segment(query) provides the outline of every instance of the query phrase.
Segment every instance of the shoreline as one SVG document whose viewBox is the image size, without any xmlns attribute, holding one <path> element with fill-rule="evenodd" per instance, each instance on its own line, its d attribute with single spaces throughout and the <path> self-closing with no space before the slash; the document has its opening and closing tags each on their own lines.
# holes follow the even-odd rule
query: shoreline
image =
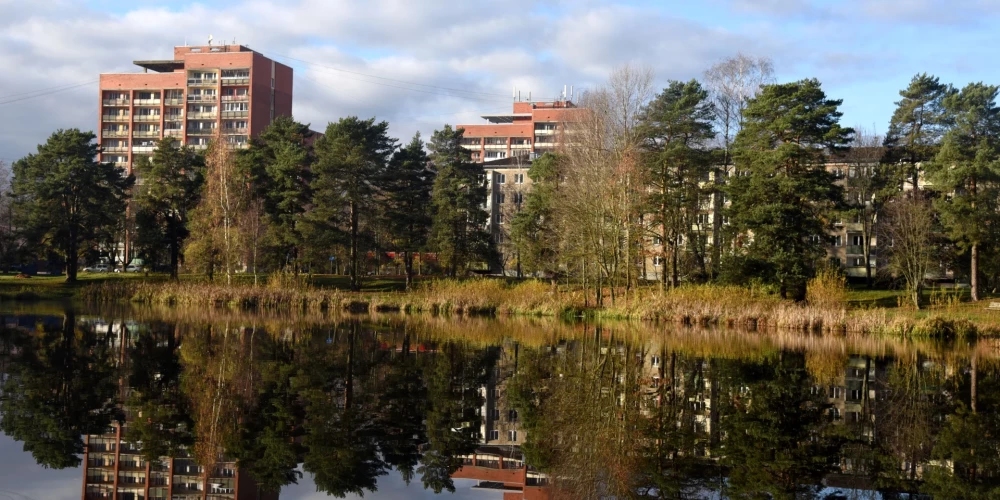
<svg viewBox="0 0 1000 500">
<path fill-rule="evenodd" d="M 449 280 L 424 280 L 414 291 L 351 291 L 298 283 L 281 283 L 277 285 L 226 284 L 190 281 L 132 278 L 81 281 L 75 284 L 7 282 L 0 286 L 0 302 L 75 301 L 93 305 L 129 303 L 173 307 L 206 307 L 246 311 L 272 311 L 294 314 L 311 312 L 388 313 L 497 317 L 514 316 L 579 320 L 643 321 L 707 327 L 721 327 L 747 331 L 788 330 L 815 333 L 879 335 L 944 339 L 1000 336 L 1000 311 L 986 311 L 987 301 L 976 303 L 952 301 L 918 310 L 880 306 L 877 300 L 821 306 L 782 300 L 761 290 L 722 285 L 690 285 L 662 293 L 656 287 L 642 287 L 599 308 L 593 305 L 594 293 L 585 298 L 581 290 L 554 290 L 550 284 L 532 280 L 513 283 L 495 279 Z"/>
</svg>

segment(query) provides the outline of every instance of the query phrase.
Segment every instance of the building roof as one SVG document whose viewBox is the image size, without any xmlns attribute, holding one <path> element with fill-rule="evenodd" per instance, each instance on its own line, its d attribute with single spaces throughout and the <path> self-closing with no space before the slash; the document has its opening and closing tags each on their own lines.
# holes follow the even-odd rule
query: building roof
<svg viewBox="0 0 1000 500">
<path fill-rule="evenodd" d="M 532 118 L 532 113 L 502 113 L 500 114 L 491 114 L 481 115 L 482 118 L 493 123 L 512 123 L 517 118 Z"/>
<path fill-rule="evenodd" d="M 132 63 L 145 69 L 161 73 L 166 73 L 184 69 L 184 61 L 180 60 L 137 60 Z"/>
</svg>

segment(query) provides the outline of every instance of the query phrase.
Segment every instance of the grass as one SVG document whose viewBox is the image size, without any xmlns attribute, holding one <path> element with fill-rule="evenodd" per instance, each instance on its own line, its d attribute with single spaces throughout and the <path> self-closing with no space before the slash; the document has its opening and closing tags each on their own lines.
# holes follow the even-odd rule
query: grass
<svg viewBox="0 0 1000 500">
<path fill-rule="evenodd" d="M 969 303 L 967 290 L 933 289 L 924 292 L 929 307 L 918 311 L 908 307 L 902 291 L 846 288 L 833 282 L 817 284 L 810 305 L 780 300 L 771 290 L 717 285 L 689 285 L 662 294 L 656 286 L 645 286 L 619 295 L 613 304 L 606 296 L 604 306 L 596 309 L 593 291 L 586 299 L 580 290 L 553 287 L 541 281 L 484 278 L 464 280 L 420 279 L 414 291 L 406 292 L 403 278 L 383 277 L 364 279 L 361 292 L 348 292 L 349 278 L 329 275 L 260 277 L 260 286 L 254 286 L 250 275 L 236 275 L 232 286 L 226 286 L 221 279 L 211 282 L 200 276 L 185 275 L 175 283 L 163 274 L 81 274 L 78 283 L 66 284 L 62 277 L 36 277 L 24 280 L 0 275 L 0 300 L 24 301 L 54 299 L 72 299 L 96 303 L 127 302 L 165 306 L 187 306 L 298 313 L 335 311 L 428 313 L 441 315 L 490 316 L 581 317 L 621 320 L 642 320 L 754 330 L 795 330 L 805 332 L 884 334 L 911 337 L 961 337 L 975 335 L 1000 336 L 1000 312 L 987 310 L 985 301 Z"/>
</svg>

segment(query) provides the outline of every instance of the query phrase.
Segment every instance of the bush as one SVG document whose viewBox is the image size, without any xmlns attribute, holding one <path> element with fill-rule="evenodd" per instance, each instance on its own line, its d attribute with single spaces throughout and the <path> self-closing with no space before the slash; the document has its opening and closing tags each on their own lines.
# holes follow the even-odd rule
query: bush
<svg viewBox="0 0 1000 500">
<path fill-rule="evenodd" d="M 809 304 L 820 307 L 833 308 L 842 308 L 846 307 L 847 301 L 847 296 L 846 277 L 837 270 L 830 267 L 824 267 L 819 269 L 815 277 L 810 280 L 807 285 L 807 292 L 806 297 Z"/>
</svg>

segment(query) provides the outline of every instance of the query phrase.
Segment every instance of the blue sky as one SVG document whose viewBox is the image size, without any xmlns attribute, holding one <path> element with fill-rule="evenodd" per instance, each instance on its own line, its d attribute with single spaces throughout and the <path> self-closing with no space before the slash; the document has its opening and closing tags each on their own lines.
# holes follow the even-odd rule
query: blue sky
<svg viewBox="0 0 1000 500">
<path fill-rule="evenodd" d="M 738 52 L 773 58 L 779 82 L 816 76 L 831 98 L 843 99 L 843 123 L 884 132 L 899 92 L 915 73 L 929 72 L 959 87 L 973 81 L 1000 83 L 1000 72 L 992 62 L 1000 0 L 840 0 L 735 0 L 602 2 L 587 0 L 553 0 L 449 2 L 430 0 L 377 0 L 366 2 L 343 0 L 253 0 L 222 2 L 86 1 L 58 0 L 38 2 L 0 0 L 0 122 L 0 160 L 9 162 L 32 150 L 56 128 L 97 127 L 97 87 L 93 83 L 55 93 L 4 104 L 10 97 L 55 85 L 95 81 L 99 72 L 135 72 L 131 60 L 169 57 L 173 45 L 202 42 L 207 36 L 244 43 L 295 68 L 295 116 L 318 129 L 346 114 L 389 120 L 392 133 L 404 141 L 418 130 L 426 135 L 446 123 L 480 123 L 479 114 L 509 110 L 512 85 L 536 98 L 557 96 L 565 84 L 580 90 L 599 85 L 615 66 L 628 62 L 651 66 L 661 87 L 670 79 L 698 78 L 712 63 Z M 408 82 L 374 79 L 358 73 Z"/>
</svg>

